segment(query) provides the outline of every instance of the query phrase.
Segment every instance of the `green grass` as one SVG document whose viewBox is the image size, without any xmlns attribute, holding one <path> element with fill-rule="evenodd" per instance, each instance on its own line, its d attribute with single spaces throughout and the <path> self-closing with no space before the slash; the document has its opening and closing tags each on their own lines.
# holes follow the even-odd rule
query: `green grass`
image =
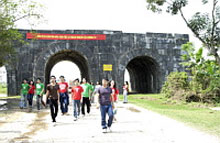
<svg viewBox="0 0 220 143">
<path fill-rule="evenodd" d="M 10 96 L 6 97 L 0 97 L 0 99 L 20 99 L 22 97 L 20 96 Z"/>
<path fill-rule="evenodd" d="M 3 94 L 7 94 L 7 86 L 2 84 L 0 84 L 0 93 Z"/>
<path fill-rule="evenodd" d="M 182 102 L 169 100 L 161 95 L 162 94 L 139 94 L 137 95 L 129 95 L 128 100 L 130 101 L 129 102 L 142 107 L 148 109 L 166 116 L 185 123 L 186 124 L 196 128 L 214 135 L 220 136 L 220 111 L 215 111 L 208 109 L 210 108 L 205 108 L 205 106 L 201 107 L 193 107 L 196 105 L 201 106 L 201 104 L 195 103 L 191 104 L 187 104 Z M 120 98 L 122 99 L 122 95 Z"/>
</svg>

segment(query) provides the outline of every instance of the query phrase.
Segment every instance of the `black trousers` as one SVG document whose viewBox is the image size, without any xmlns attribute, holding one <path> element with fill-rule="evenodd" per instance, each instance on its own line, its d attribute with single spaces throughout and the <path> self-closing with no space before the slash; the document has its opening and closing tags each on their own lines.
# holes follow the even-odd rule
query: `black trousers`
<svg viewBox="0 0 220 143">
<path fill-rule="evenodd" d="M 88 97 L 83 97 L 82 106 L 82 114 L 85 115 L 85 104 L 87 107 L 87 113 L 90 113 L 90 105 L 91 107 L 90 101 Z"/>
<path fill-rule="evenodd" d="M 52 120 L 55 121 L 56 121 L 55 118 L 57 117 L 58 111 L 58 99 L 49 99 L 50 108 Z"/>
</svg>

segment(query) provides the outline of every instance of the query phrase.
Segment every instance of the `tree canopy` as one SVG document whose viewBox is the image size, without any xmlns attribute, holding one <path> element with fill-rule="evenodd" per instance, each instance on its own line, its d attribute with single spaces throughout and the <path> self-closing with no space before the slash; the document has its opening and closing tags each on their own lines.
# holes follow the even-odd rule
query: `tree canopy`
<svg viewBox="0 0 220 143">
<path fill-rule="evenodd" d="M 148 5 L 148 9 L 154 12 L 162 12 L 165 6 L 166 11 L 172 15 L 175 15 L 180 14 L 182 18 L 188 27 L 194 34 L 203 44 L 204 47 L 208 49 L 210 55 L 214 56 L 217 63 L 220 65 L 220 57 L 219 53 L 220 45 L 220 9 L 219 0 L 204 0 L 198 1 L 198 3 L 200 2 L 204 5 L 211 4 L 213 9 L 209 12 L 197 12 L 189 19 L 187 19 L 185 15 L 183 10 L 188 4 L 188 0 L 146 0 Z"/>
<path fill-rule="evenodd" d="M 42 17 L 41 12 L 42 5 L 36 2 L 29 0 L 0 0 L 0 67 L 4 65 L 9 62 L 10 62 L 8 57 L 14 58 L 15 51 L 13 47 L 13 41 L 17 41 L 22 42 L 22 36 L 16 29 L 16 23 L 21 20 L 25 20 L 24 19 L 28 21 L 30 25 L 34 25 L 36 21 L 36 19 L 38 19 Z"/>
</svg>

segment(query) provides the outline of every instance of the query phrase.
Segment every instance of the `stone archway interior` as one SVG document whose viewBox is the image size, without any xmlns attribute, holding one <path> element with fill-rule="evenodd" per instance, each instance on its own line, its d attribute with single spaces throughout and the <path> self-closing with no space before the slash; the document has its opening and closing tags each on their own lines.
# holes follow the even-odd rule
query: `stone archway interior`
<svg viewBox="0 0 220 143">
<path fill-rule="evenodd" d="M 57 53 L 50 57 L 46 65 L 45 74 L 45 81 L 47 85 L 49 83 L 49 79 L 51 71 L 55 64 L 56 65 L 58 62 L 63 61 L 70 61 L 76 64 L 78 67 L 80 71 L 82 79 L 84 77 L 88 79 L 89 81 L 89 73 L 87 60 L 79 53 L 75 51 L 69 50 L 63 50 L 65 51 L 61 51 Z"/>
<path fill-rule="evenodd" d="M 156 61 L 151 58 L 147 56 L 141 56 L 133 59 L 128 63 L 127 67 L 126 67 L 128 71 L 130 76 L 130 80 L 132 91 L 132 92 L 139 93 L 156 93 L 157 87 L 155 86 L 159 85 L 157 83 L 158 67 Z"/>
</svg>

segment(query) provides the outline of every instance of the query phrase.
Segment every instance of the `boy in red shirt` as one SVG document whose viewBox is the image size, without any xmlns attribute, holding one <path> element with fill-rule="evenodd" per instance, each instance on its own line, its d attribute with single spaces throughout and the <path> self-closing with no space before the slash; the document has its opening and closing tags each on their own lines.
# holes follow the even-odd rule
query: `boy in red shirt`
<svg viewBox="0 0 220 143">
<path fill-rule="evenodd" d="M 60 76 L 59 90 L 60 96 L 60 105 L 61 111 L 63 115 L 68 112 L 68 97 L 69 97 L 67 93 L 68 91 L 68 84 L 69 83 L 65 82 L 64 76 Z"/>
<path fill-rule="evenodd" d="M 79 79 L 77 79 L 75 80 L 74 81 L 75 86 L 73 87 L 72 88 L 72 92 L 71 90 L 72 96 L 73 104 L 74 114 L 73 112 L 74 116 L 74 120 L 75 122 L 80 114 L 80 102 L 82 98 L 82 94 L 84 90 L 83 89 L 80 85 L 79 83 Z"/>
</svg>

